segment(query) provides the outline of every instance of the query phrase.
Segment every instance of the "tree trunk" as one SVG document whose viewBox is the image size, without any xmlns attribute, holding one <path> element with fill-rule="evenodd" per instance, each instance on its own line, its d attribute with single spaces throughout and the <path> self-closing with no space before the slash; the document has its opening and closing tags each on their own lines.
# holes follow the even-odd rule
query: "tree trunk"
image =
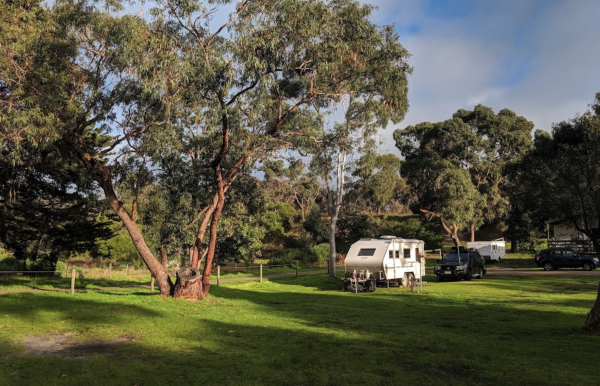
<svg viewBox="0 0 600 386">
<path fill-rule="evenodd" d="M 598 292 L 596 300 L 594 305 L 590 311 L 587 315 L 587 318 L 585 323 L 584 330 L 590 331 L 592 332 L 596 332 L 600 331 L 600 281 L 599 283 Z"/>
<path fill-rule="evenodd" d="M 166 269 L 167 267 L 167 252 L 165 248 L 161 245 L 160 249 L 161 255 L 161 263 L 162 267 Z"/>
<path fill-rule="evenodd" d="M 330 254 L 328 270 L 329 277 L 336 277 L 336 256 L 337 258 L 336 249 L 336 242 L 335 237 L 336 233 L 337 213 L 331 217 L 330 224 L 329 236 Z"/>
<path fill-rule="evenodd" d="M 429 211 L 424 209 L 419 209 L 423 214 L 438 218 L 439 222 L 442 227 L 447 233 L 447 235 L 451 238 L 454 243 L 456 247 L 459 247 L 461 243 L 458 234 L 458 225 L 454 223 L 451 229 L 447 226 L 441 214 Z"/>
<path fill-rule="evenodd" d="M 176 280 L 173 298 L 181 298 L 191 300 L 203 299 L 202 281 L 201 280 L 202 276 L 199 271 L 186 267 L 176 272 Z"/>
<path fill-rule="evenodd" d="M 514 236 L 512 232 L 510 236 L 511 248 L 511 253 L 518 253 L 518 242 L 516 238 Z"/>
<path fill-rule="evenodd" d="M 471 242 L 475 242 L 475 228 L 474 224 L 471 224 L 470 229 L 471 234 L 471 238 L 470 240 Z"/>
<path fill-rule="evenodd" d="M 208 251 L 202 277 L 202 285 L 203 297 L 208 294 L 210 287 L 209 281 L 212 270 L 212 262 L 213 262 L 217 236 L 218 222 L 224 206 L 225 196 L 223 181 L 221 173 L 220 166 L 216 166 L 217 181 L 218 189 L 218 200 L 217 205 L 212 217 L 210 229 L 210 238 Z"/>
<path fill-rule="evenodd" d="M 152 275 L 156 280 L 162 296 L 168 296 L 172 294 L 174 286 L 166 269 L 164 269 L 148 247 L 140 230 L 129 214 L 120 203 L 116 194 L 112 181 L 112 173 L 97 157 L 93 157 L 90 153 L 86 151 L 86 145 L 83 139 L 75 133 L 73 136 L 65 136 L 63 139 L 66 144 L 73 149 L 80 159 L 85 167 L 99 184 L 103 191 L 110 208 L 114 211 L 124 224 L 136 249 Z"/>
<path fill-rule="evenodd" d="M 458 235 L 458 226 L 455 224 L 453 224 L 451 233 L 451 237 L 454 243 L 457 248 L 462 244 Z"/>
<path fill-rule="evenodd" d="M 213 200 L 205 214 L 198 231 L 195 242 L 194 247 L 192 261 L 192 268 L 199 269 L 200 260 L 199 256 L 203 243 L 203 241 L 208 224 L 208 223 L 214 212 L 216 208 L 218 203 L 219 197 L 218 193 L 214 195 Z"/>
</svg>

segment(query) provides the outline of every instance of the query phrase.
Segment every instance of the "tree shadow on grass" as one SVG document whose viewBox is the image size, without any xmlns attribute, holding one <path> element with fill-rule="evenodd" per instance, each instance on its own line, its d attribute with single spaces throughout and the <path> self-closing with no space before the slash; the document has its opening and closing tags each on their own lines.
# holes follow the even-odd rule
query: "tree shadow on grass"
<svg viewBox="0 0 600 386">
<path fill-rule="evenodd" d="M 98 355 L 89 360 L 78 360 L 40 356 L 16 357 L 0 360 L 0 379 L 8 380 L 7 385 L 96 385 L 115 384 L 162 385 L 174 382 L 193 385 L 343 385 L 358 384 L 381 385 L 412 383 L 423 385 L 533 385 L 594 384 L 600 375 L 600 370 L 588 366 L 600 340 L 579 331 L 580 318 L 572 315 L 558 315 L 548 310 L 516 309 L 505 303 L 478 304 L 437 294 L 431 296 L 394 292 L 355 295 L 336 291 L 303 291 L 295 285 L 279 284 L 273 287 L 231 286 L 212 287 L 210 298 L 220 299 L 220 303 L 175 301 L 132 296 L 131 300 L 153 302 L 143 306 L 134 304 L 118 293 L 87 293 L 87 299 L 58 295 L 16 294 L 0 299 L 0 309 L 33 325 L 44 324 L 43 313 L 58 312 L 71 330 L 79 331 L 109 323 L 125 332 L 134 329 L 147 337 L 118 347 L 116 357 Z M 539 366 L 540 352 L 547 358 L 558 358 L 561 366 Z M 160 328 L 132 324 L 140 319 L 152 319 Z M 0 347 L 11 342 L 9 338 L 0 335 Z M 160 340 L 151 338 L 160 333 Z"/>
<path fill-rule="evenodd" d="M 43 323 L 44 313 L 59 313 L 62 320 L 69 321 L 69 324 L 77 323 L 90 324 L 107 324 L 118 323 L 123 320 L 150 317 L 154 318 L 162 316 L 162 312 L 142 306 L 107 301 L 84 299 L 62 293 L 48 294 L 15 293 L 13 294 L 0 296 L 0 308 L 2 314 L 9 315 L 32 325 Z M 47 326 L 48 331 L 54 328 L 62 326 Z"/>
<path fill-rule="evenodd" d="M 59 289 L 69 289 L 71 284 L 70 277 L 63 278 L 51 277 L 32 277 L 0 276 L 0 289 L 8 289 L 17 286 L 24 288 L 44 290 Z M 88 289 L 96 287 L 112 287 L 135 288 L 144 285 L 150 285 L 150 280 L 145 282 L 130 280 L 115 280 L 93 279 L 87 278 L 81 279 L 77 278 L 75 284 L 75 289 Z"/>
</svg>

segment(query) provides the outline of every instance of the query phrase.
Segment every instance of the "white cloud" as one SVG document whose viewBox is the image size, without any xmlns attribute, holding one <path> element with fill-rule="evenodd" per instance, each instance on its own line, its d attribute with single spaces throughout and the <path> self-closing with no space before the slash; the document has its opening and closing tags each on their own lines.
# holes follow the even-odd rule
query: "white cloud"
<svg viewBox="0 0 600 386">
<path fill-rule="evenodd" d="M 464 15 L 450 18 L 434 17 L 425 13 L 422 1 L 413 0 L 404 2 L 380 0 L 373 2 L 381 8 L 374 16 L 377 23 L 396 22 L 398 31 L 404 31 L 412 25 L 419 25 L 416 34 L 401 37 L 401 41 L 413 55 L 410 61 L 415 69 L 409 83 L 409 96 L 410 110 L 400 127 L 425 121 L 437 121 L 447 119 L 459 108 L 471 108 L 480 102 L 496 110 L 508 108 L 534 122 L 537 128 L 550 130 L 553 123 L 569 119 L 585 111 L 600 88 L 600 52 L 597 41 L 600 31 L 597 17 L 600 13 L 600 1 L 582 0 L 577 2 L 525 0 L 519 1 L 479 1 Z M 392 136 L 393 128 L 389 127 L 383 134 L 386 139 L 384 149 L 395 152 Z"/>
</svg>

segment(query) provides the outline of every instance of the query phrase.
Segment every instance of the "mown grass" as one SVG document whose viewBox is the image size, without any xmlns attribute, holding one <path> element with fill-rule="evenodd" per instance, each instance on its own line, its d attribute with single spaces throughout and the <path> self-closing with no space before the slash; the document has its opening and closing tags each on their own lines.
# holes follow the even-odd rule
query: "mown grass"
<svg viewBox="0 0 600 386">
<path fill-rule="evenodd" d="M 466 282 L 431 283 L 418 293 L 399 288 L 378 288 L 375 293 L 354 294 L 340 292 L 341 281 L 321 275 L 312 275 L 213 286 L 208 300 L 196 302 L 168 299 L 137 289 L 79 292 L 75 295 L 51 292 L 39 294 L 17 293 L 0 296 L 0 385 L 162 385 L 173 382 L 189 385 L 398 385 L 402 384 L 439 385 L 596 385 L 600 382 L 600 368 L 597 364 L 600 336 L 581 331 L 586 314 L 594 302 L 598 279 L 594 277 L 529 277 L 497 276 Z M 86 359 L 69 359 L 46 356 L 24 356 L 22 340 L 27 336 L 72 333 L 75 340 L 108 339 L 127 336 L 135 339 L 117 348 L 117 356 L 96 355 Z"/>
<path fill-rule="evenodd" d="M 109 280 L 108 269 L 82 269 L 83 277 L 76 272 L 76 289 L 89 289 L 99 287 L 127 287 L 145 285 L 150 285 L 151 276 L 148 271 L 139 269 L 127 275 L 122 271 L 113 271 Z M 0 275 L 0 289 L 69 289 L 71 284 L 70 272 L 64 273 L 57 272 L 55 276 L 33 276 Z M 258 278 L 261 270 L 256 267 L 251 268 L 241 268 L 235 271 L 221 271 L 221 280 L 248 278 Z M 285 267 L 273 267 L 263 266 L 263 276 L 287 274 L 292 275 L 296 272 L 295 268 Z M 321 267 L 300 267 L 298 272 L 317 271 L 322 271 L 328 269 Z M 217 270 L 214 268 L 211 278 L 212 283 L 217 281 Z M 343 270 L 343 267 L 338 267 L 338 270 Z"/>
</svg>

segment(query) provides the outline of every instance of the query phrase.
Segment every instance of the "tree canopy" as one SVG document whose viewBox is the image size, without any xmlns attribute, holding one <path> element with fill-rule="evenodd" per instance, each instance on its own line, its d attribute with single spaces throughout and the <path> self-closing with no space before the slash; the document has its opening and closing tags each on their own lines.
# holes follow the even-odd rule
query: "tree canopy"
<svg viewBox="0 0 600 386">
<path fill-rule="evenodd" d="M 508 181 L 508 169 L 511 164 L 519 161 L 531 149 L 531 131 L 534 127 L 531 122 L 509 110 L 505 109 L 496 114 L 488 107 L 477 105 L 473 111 L 460 110 L 455 113 L 452 119 L 436 123 L 425 122 L 396 131 L 394 135 L 397 147 L 405 158 L 403 165 L 403 175 L 415 189 L 419 208 L 424 215 L 437 218 L 457 245 L 460 244 L 457 231 L 470 228 L 472 237 L 475 230 L 486 221 L 489 222 L 507 215 L 509 207 L 507 193 L 504 189 Z"/>
</svg>

